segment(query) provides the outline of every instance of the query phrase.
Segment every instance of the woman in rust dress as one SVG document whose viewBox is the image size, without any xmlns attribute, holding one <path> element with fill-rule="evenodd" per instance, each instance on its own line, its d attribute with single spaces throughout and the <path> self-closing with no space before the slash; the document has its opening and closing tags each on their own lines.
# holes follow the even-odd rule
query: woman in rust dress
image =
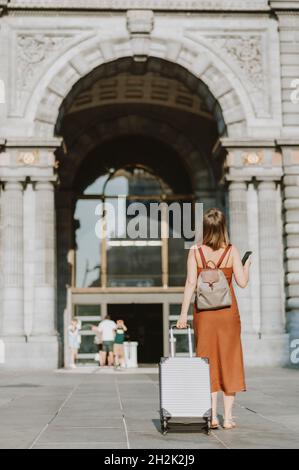
<svg viewBox="0 0 299 470">
<path fill-rule="evenodd" d="M 217 414 L 217 392 L 223 392 L 224 400 L 224 419 L 223 428 L 230 429 L 236 426 L 232 418 L 232 410 L 236 392 L 246 391 L 241 338 L 241 321 L 232 282 L 234 276 L 236 283 L 243 288 L 247 286 L 249 279 L 249 272 L 251 261 L 251 256 L 243 267 L 239 252 L 236 247 L 230 244 L 224 215 L 218 209 L 211 209 L 204 215 L 203 226 L 203 245 L 191 247 L 188 258 L 188 272 L 181 314 L 177 324 L 177 328 L 185 328 L 187 324 L 187 317 L 190 303 L 196 287 L 198 275 L 203 268 L 211 261 L 223 271 L 229 284 L 232 295 L 232 307 L 209 311 L 198 311 L 196 303 L 194 309 L 194 328 L 196 347 L 196 356 L 201 357 L 207 357 L 210 362 L 212 401 L 212 428 L 217 429 L 219 425 Z"/>
</svg>

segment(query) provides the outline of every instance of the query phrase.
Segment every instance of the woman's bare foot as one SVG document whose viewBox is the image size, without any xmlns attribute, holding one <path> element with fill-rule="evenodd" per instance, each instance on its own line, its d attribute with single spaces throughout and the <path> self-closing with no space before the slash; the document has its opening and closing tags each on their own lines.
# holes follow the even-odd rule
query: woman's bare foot
<svg viewBox="0 0 299 470">
<path fill-rule="evenodd" d="M 231 418 L 229 419 L 224 419 L 223 428 L 226 430 L 230 430 L 236 427 L 236 425 L 235 421 Z"/>
<path fill-rule="evenodd" d="M 219 425 L 219 421 L 217 417 L 213 417 L 211 423 L 211 429 L 219 429 L 220 423 Z"/>
</svg>

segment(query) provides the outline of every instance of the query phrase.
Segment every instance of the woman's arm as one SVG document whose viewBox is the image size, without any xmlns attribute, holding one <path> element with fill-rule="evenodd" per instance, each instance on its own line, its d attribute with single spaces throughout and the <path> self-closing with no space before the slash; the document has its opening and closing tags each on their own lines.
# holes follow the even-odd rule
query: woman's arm
<svg viewBox="0 0 299 470">
<path fill-rule="evenodd" d="M 195 249 L 191 248 L 189 252 L 187 264 L 187 276 L 184 293 L 183 301 L 181 310 L 181 314 L 178 320 L 177 324 L 177 328 L 186 328 L 187 326 L 188 313 L 190 305 L 197 283 L 197 264 L 195 256 Z"/>
<path fill-rule="evenodd" d="M 233 269 L 234 275 L 236 282 L 239 287 L 244 288 L 246 287 L 249 281 L 249 273 L 251 262 L 251 257 L 250 255 L 244 266 L 243 265 L 241 259 L 240 254 L 238 250 L 235 246 L 232 247 L 233 265 Z"/>
</svg>

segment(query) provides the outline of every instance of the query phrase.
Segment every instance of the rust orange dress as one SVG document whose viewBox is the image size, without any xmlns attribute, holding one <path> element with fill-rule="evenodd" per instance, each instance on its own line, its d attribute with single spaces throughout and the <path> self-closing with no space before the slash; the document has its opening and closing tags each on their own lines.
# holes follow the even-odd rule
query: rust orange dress
<svg viewBox="0 0 299 470">
<path fill-rule="evenodd" d="M 233 272 L 233 267 L 221 267 L 222 263 L 227 255 L 226 265 L 229 258 L 230 246 L 228 246 L 218 263 L 219 268 L 223 271 L 230 286 L 232 297 L 232 303 L 231 307 L 217 310 L 207 311 L 199 311 L 195 303 L 193 324 L 194 328 L 196 351 L 196 357 L 207 357 L 210 363 L 211 385 L 212 392 L 222 391 L 228 394 L 230 394 L 246 390 L 242 347 L 241 340 L 241 322 L 236 298 L 232 282 Z M 198 267 L 198 275 L 207 264 L 202 250 L 200 246 L 199 251 L 202 261 L 203 267 Z"/>
</svg>

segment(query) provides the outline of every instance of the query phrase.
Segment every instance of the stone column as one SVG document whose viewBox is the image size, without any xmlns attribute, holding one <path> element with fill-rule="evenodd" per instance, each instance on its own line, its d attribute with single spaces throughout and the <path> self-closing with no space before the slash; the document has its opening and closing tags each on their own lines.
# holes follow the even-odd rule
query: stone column
<svg viewBox="0 0 299 470">
<path fill-rule="evenodd" d="M 3 241 L 2 243 L 3 235 L 3 219 L 2 215 L 3 195 L 3 189 L 1 183 L 0 184 L 0 292 L 3 292 L 4 282 L 3 249 Z M 4 362 L 4 358 L 5 352 L 3 352 L 3 358 L 1 352 L 2 354 L 1 338 L 3 326 L 3 303 L 0 299 L 0 364 Z"/>
<path fill-rule="evenodd" d="M 23 226 L 24 240 L 24 329 L 26 338 L 30 337 L 32 333 L 34 305 L 34 293 L 35 270 L 35 193 L 32 182 L 27 182 L 24 192 L 23 200 L 24 222 Z"/>
<path fill-rule="evenodd" d="M 230 234 L 231 242 L 239 249 L 241 256 L 250 249 L 249 242 L 248 216 L 247 201 L 247 182 L 241 179 L 233 180 L 229 177 L 227 178 L 231 180 L 229 187 L 229 203 L 230 225 Z M 238 288 L 236 285 L 236 290 L 242 323 L 242 331 L 245 333 L 253 333 L 253 320 L 252 313 L 251 296 L 249 286 L 244 289 Z"/>
<path fill-rule="evenodd" d="M 72 268 L 70 261 L 74 262 L 74 258 L 73 223 L 73 195 L 72 191 L 66 190 L 57 191 L 56 198 L 56 205 L 57 241 L 57 284 L 58 288 L 57 297 L 57 324 L 59 333 L 63 336 L 64 321 L 63 317 L 67 301 L 67 292 L 66 285 L 71 286 L 74 281 L 72 278 Z"/>
<path fill-rule="evenodd" d="M 277 205 L 278 203 L 277 197 L 276 182 L 272 180 L 262 180 L 258 186 L 259 218 L 260 273 L 261 285 L 261 335 L 278 335 L 284 333 L 283 299 L 282 296 L 282 282 L 284 270 L 282 256 L 282 234 L 279 226 Z"/>
<path fill-rule="evenodd" d="M 290 337 L 290 352 L 291 364 L 299 366 L 294 361 L 292 357 L 292 353 L 298 345 L 299 337 L 299 145 L 297 148 L 283 147 L 284 167 L 284 204 L 285 216 L 286 272 L 286 295 L 287 327 Z"/>
<path fill-rule="evenodd" d="M 14 179 L 10 179 L 5 182 L 5 187 L 1 199 L 1 255 L 2 287 L 2 316 L 1 333 L 3 337 L 24 337 L 24 301 L 23 278 L 23 187 L 21 182 Z"/>
<path fill-rule="evenodd" d="M 36 219 L 35 236 L 35 296 L 34 309 L 33 332 L 33 336 L 54 336 L 56 331 L 55 318 L 55 290 L 56 286 L 55 253 L 55 220 L 54 189 L 53 182 L 49 181 L 38 181 L 35 186 L 36 196 L 35 219 Z"/>
</svg>

